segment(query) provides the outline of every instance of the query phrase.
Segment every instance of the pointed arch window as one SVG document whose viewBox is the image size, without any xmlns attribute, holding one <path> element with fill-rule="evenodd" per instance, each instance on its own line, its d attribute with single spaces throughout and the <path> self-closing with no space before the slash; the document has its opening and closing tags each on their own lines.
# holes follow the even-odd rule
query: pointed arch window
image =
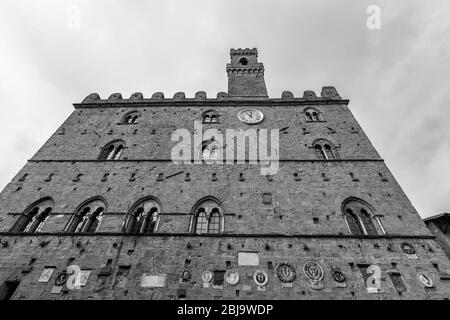
<svg viewBox="0 0 450 320">
<path fill-rule="evenodd" d="M 136 111 L 133 111 L 126 113 L 122 120 L 121 124 L 137 124 L 138 120 L 138 119 L 141 115 L 140 112 Z"/>
<path fill-rule="evenodd" d="M 99 160 L 116 160 L 120 159 L 121 156 L 125 147 L 125 142 L 121 140 L 117 140 L 107 144 L 105 147 L 103 147 L 99 157 Z"/>
<path fill-rule="evenodd" d="M 304 110 L 304 113 L 307 121 L 312 122 L 324 121 L 323 117 L 321 112 L 320 112 L 314 108 L 308 108 Z"/>
<path fill-rule="evenodd" d="M 360 214 L 360 218 L 365 229 L 367 235 L 377 235 L 378 233 L 375 227 L 374 222 L 370 215 L 365 208 L 361 208 L 359 214 Z"/>
<path fill-rule="evenodd" d="M 159 224 L 159 220 L 160 206 L 159 201 L 152 197 L 138 201 L 131 209 L 125 218 L 124 229 L 123 227 L 125 233 L 140 233 L 145 234 L 157 232 Z"/>
<path fill-rule="evenodd" d="M 345 214 L 346 221 L 352 235 L 363 235 L 364 233 L 362 227 L 358 218 L 350 208 L 346 208 L 344 215 Z"/>
<path fill-rule="evenodd" d="M 224 226 L 224 218 L 222 209 L 218 201 L 212 198 L 208 198 L 201 201 L 194 207 L 192 219 L 191 220 L 190 231 L 197 234 L 219 234 L 223 232 Z"/>
<path fill-rule="evenodd" d="M 339 159 L 339 155 L 335 147 L 330 141 L 323 139 L 318 139 L 320 140 L 316 140 L 313 144 L 313 147 L 317 158 L 323 160 L 330 160 Z"/>
<path fill-rule="evenodd" d="M 10 230 L 10 232 L 22 232 L 33 233 L 40 232 L 49 216 L 54 206 L 54 201 L 50 198 L 45 198 L 33 204 L 23 212 L 16 222 Z"/>
<path fill-rule="evenodd" d="M 219 117 L 218 113 L 214 110 L 207 110 L 209 111 L 205 111 L 202 115 L 202 119 L 203 123 L 218 123 L 219 121 Z"/>
<path fill-rule="evenodd" d="M 385 230 L 381 223 L 379 216 L 375 216 L 373 213 L 373 210 L 368 204 L 361 200 L 354 198 L 356 199 L 350 199 L 345 202 L 343 208 L 343 213 L 350 232 L 351 234 L 356 235 L 372 235 L 385 234 Z"/>
<path fill-rule="evenodd" d="M 103 218 L 106 208 L 106 203 L 101 199 L 96 198 L 88 201 L 84 204 L 79 207 L 72 216 L 67 225 L 64 232 L 75 233 L 93 233 L 97 232 Z"/>
<path fill-rule="evenodd" d="M 205 160 L 215 161 L 216 160 L 220 160 L 220 150 L 217 143 L 213 142 L 216 140 L 212 140 L 208 141 L 204 141 L 202 144 L 202 159 Z"/>
</svg>

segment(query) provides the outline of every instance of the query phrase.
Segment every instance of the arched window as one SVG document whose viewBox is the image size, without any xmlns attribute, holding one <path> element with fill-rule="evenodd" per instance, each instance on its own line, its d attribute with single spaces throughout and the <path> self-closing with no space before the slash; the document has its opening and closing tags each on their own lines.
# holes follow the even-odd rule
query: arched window
<svg viewBox="0 0 450 320">
<path fill-rule="evenodd" d="M 348 226 L 351 234 L 356 235 L 379 235 L 379 229 L 381 233 L 384 233 L 384 229 L 379 220 L 373 213 L 373 209 L 369 205 L 363 201 L 355 198 L 350 198 L 344 202 L 343 208 L 343 212 Z"/>
<path fill-rule="evenodd" d="M 371 235 L 377 235 L 378 233 L 375 227 L 372 219 L 370 215 L 365 208 L 361 208 L 359 214 L 361 220 L 364 227 L 366 231 L 366 234 Z"/>
<path fill-rule="evenodd" d="M 26 232 L 31 233 L 40 232 L 54 206 L 54 202 L 50 197 L 39 200 L 30 206 L 24 211 L 10 230 L 10 232 Z"/>
<path fill-rule="evenodd" d="M 318 121 L 323 121 L 323 117 L 321 113 L 317 110 L 313 108 L 306 108 L 304 111 L 305 116 L 307 121 L 313 122 Z"/>
<path fill-rule="evenodd" d="M 319 139 L 314 142 L 313 145 L 316 156 L 319 159 L 328 160 L 339 159 L 339 155 L 336 149 L 332 143 L 324 139 Z"/>
<path fill-rule="evenodd" d="M 358 218 L 353 212 L 350 208 L 347 208 L 344 213 L 346 221 L 352 235 L 363 235 L 364 233 L 363 229 Z"/>
<path fill-rule="evenodd" d="M 134 205 L 126 216 L 124 225 L 123 229 L 125 233 L 152 233 L 156 232 L 158 228 L 159 222 L 160 205 L 158 201 L 152 197 L 149 197 L 139 201 Z"/>
<path fill-rule="evenodd" d="M 67 225 L 64 232 L 77 233 L 94 233 L 97 231 L 106 210 L 106 204 L 104 200 L 100 198 L 95 198 L 87 201 L 78 208 L 72 216 Z"/>
<path fill-rule="evenodd" d="M 126 113 L 122 120 L 121 124 L 136 124 L 138 119 L 141 115 L 138 111 L 133 111 Z"/>
<path fill-rule="evenodd" d="M 214 141 L 215 140 L 212 140 L 208 141 L 204 141 L 202 144 L 202 159 L 205 160 L 209 160 L 211 161 L 220 159 L 220 150 L 218 146 Z"/>
<path fill-rule="evenodd" d="M 239 63 L 242 65 L 247 65 L 248 63 L 248 62 L 247 58 L 243 57 L 239 59 Z"/>
<path fill-rule="evenodd" d="M 206 110 L 202 115 L 202 119 L 203 123 L 218 123 L 219 121 L 219 116 L 217 112 L 213 110 Z"/>
<path fill-rule="evenodd" d="M 219 234 L 223 232 L 224 225 L 224 221 L 223 212 L 219 203 L 217 200 L 211 197 L 208 197 L 198 202 L 193 211 L 193 215 L 191 220 L 190 231 L 197 234 Z"/>
<path fill-rule="evenodd" d="M 117 140 L 109 143 L 104 147 L 103 148 L 100 154 L 99 159 L 100 160 L 118 160 L 122 154 L 125 147 L 125 142 L 121 140 Z"/>
</svg>

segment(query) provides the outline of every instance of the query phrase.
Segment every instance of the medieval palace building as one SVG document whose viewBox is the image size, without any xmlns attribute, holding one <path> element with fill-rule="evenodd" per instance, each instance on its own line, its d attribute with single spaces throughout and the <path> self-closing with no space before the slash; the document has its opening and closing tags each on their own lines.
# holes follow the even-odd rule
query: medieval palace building
<svg viewBox="0 0 450 320">
<path fill-rule="evenodd" d="M 334 87 L 323 87 L 320 95 L 308 90 L 300 98 L 285 90 L 277 99 L 268 97 L 264 77 L 264 66 L 258 59 L 258 51 L 254 49 L 231 49 L 226 71 L 228 76 L 228 92 L 221 92 L 213 99 L 200 90 L 192 99 L 181 92 L 168 99 L 161 91 L 145 99 L 140 92 L 124 98 L 118 92 L 103 100 L 95 92 L 74 106 L 75 110 L 0 194 L 0 298 L 5 299 L 450 299 L 450 262 L 353 116 L 348 107 L 349 100 L 343 99 Z M 246 145 L 244 160 L 220 161 L 232 143 L 224 138 L 228 129 L 243 131 L 249 142 L 253 132 L 261 141 L 261 132 L 279 132 L 268 144 L 279 142 L 273 150 L 279 165 L 277 172 L 263 173 L 263 160 L 250 161 L 249 151 L 256 143 Z M 211 129 L 224 135 L 223 145 L 215 137 L 188 144 L 187 161 L 173 162 L 173 150 L 182 139 L 174 139 L 174 133 L 181 129 L 186 133 L 200 134 Z"/>
</svg>

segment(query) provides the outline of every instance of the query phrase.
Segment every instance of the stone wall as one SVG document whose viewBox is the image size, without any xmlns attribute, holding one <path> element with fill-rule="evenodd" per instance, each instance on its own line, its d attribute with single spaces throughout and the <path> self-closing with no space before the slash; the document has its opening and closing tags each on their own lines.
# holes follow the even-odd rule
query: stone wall
<svg viewBox="0 0 450 320">
<path fill-rule="evenodd" d="M 192 299 L 437 299 L 450 298 L 448 280 L 441 280 L 437 269 L 449 270 L 449 265 L 442 250 L 431 239 L 369 239 L 260 237 L 138 236 L 40 236 L 2 236 L 0 250 L 0 282 L 7 280 L 19 280 L 20 284 L 12 299 L 177 299 L 181 298 Z M 77 265 L 83 270 L 92 270 L 84 287 L 70 290 L 64 285 L 53 293 L 58 272 L 65 271 L 68 265 Z M 202 278 L 203 271 L 238 271 L 239 281 L 235 286 L 224 281 L 222 286 L 214 286 L 212 281 L 205 287 Z M 378 265 L 381 269 L 381 288 L 378 294 L 368 293 L 361 266 Z M 303 265 L 310 260 L 318 262 L 323 269 L 323 289 L 315 290 L 303 272 Z M 294 281 L 285 286 L 276 275 L 277 264 L 287 262 L 295 269 L 296 277 Z M 142 274 L 166 277 L 164 288 L 141 287 Z M 238 265 L 238 252 L 256 252 L 260 263 L 256 266 Z M 407 290 L 399 293 L 389 277 L 389 272 L 399 272 Z M 435 288 L 424 288 L 417 278 L 418 272 L 426 272 L 434 279 Z M 268 276 L 268 284 L 259 288 L 252 278 L 257 270 L 265 271 Z M 400 244 L 408 240 L 416 249 L 416 257 L 410 257 L 401 250 Z M 44 267 L 55 267 L 54 272 L 48 282 L 38 282 Z M 345 283 L 335 282 L 331 272 L 337 268 L 345 274 Z M 183 282 L 181 275 L 185 269 L 189 272 L 191 278 Z M 126 280 L 119 281 L 121 270 L 127 270 Z"/>
</svg>

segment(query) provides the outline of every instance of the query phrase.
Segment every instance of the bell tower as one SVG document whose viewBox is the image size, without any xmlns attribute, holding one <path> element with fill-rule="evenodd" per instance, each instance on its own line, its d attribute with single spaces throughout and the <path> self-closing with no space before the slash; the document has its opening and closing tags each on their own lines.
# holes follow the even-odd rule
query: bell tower
<svg viewBox="0 0 450 320">
<path fill-rule="evenodd" d="M 228 84 L 228 95 L 231 97 L 253 97 L 268 98 L 264 77 L 264 67 L 262 63 L 258 62 L 258 52 L 256 48 L 250 49 L 248 48 L 244 49 L 238 48 L 240 49 L 231 49 L 230 52 L 231 63 L 227 64 Z"/>
</svg>

